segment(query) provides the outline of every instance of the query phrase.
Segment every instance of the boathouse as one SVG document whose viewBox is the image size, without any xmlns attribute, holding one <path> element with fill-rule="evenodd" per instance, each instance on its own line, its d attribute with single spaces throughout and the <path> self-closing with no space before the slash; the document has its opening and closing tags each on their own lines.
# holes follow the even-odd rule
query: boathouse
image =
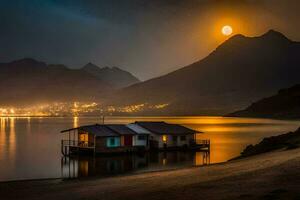
<svg viewBox="0 0 300 200">
<path fill-rule="evenodd" d="M 95 125 L 80 126 L 80 127 L 64 130 L 60 132 L 64 134 L 64 138 L 62 141 L 62 154 L 68 154 L 78 152 L 108 153 L 119 152 L 128 152 L 136 150 L 133 145 L 133 136 L 137 134 L 131 129 L 130 129 L 125 125 L 120 125 L 116 124 L 106 125 L 95 124 Z"/>
<path fill-rule="evenodd" d="M 65 135 L 61 145 L 62 154 L 67 155 L 72 153 L 85 152 L 100 153 L 133 152 L 142 150 L 157 149 L 163 149 L 161 150 L 184 148 L 196 149 L 205 148 L 209 150 L 210 145 L 209 140 L 197 140 L 195 135 L 201 132 L 176 124 L 171 124 L 164 122 L 148 122 L 138 121 L 133 123 L 125 125 L 121 124 L 97 124 L 78 127 L 61 131 Z"/>
<path fill-rule="evenodd" d="M 125 125 L 130 129 L 132 130 L 136 133 L 133 137 L 133 146 L 140 146 L 148 148 L 149 146 L 149 137 L 151 133 L 151 132 L 135 123 Z"/>
<path fill-rule="evenodd" d="M 119 135 L 120 135 L 120 146 L 125 147 L 133 147 L 133 138 L 137 133 L 133 131 L 133 130 L 129 128 L 125 125 L 113 124 L 109 124 L 111 125 L 103 125 L 109 128 L 115 132 Z"/>
<path fill-rule="evenodd" d="M 135 126 L 143 128 L 141 129 L 147 130 L 150 135 L 149 140 L 150 148 L 166 149 L 167 148 L 189 147 L 194 146 L 196 143 L 196 134 L 201 133 L 200 131 L 193 130 L 183 126 L 176 124 L 171 124 L 161 121 L 163 122 L 146 122 L 138 121 L 134 123 L 133 123 Z M 200 142 L 203 143 L 203 141 Z"/>
</svg>

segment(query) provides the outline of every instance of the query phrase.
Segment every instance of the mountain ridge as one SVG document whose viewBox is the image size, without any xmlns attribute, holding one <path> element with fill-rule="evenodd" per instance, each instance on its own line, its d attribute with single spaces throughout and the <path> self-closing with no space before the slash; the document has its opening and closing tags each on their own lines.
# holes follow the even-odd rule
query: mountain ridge
<svg viewBox="0 0 300 200">
<path fill-rule="evenodd" d="M 101 68 L 91 62 L 81 68 L 74 70 L 62 65 L 51 65 L 28 58 L 9 63 L 0 63 L 0 83 L 7 86 L 0 88 L 3 95 L 0 104 L 4 100 L 12 102 L 27 95 L 29 101 L 42 96 L 47 100 L 47 86 L 51 88 L 51 99 L 60 98 L 60 93 L 67 95 L 70 89 L 72 99 L 78 99 L 78 96 L 86 97 L 90 100 L 98 100 L 108 106 L 139 105 L 145 104 L 154 105 L 168 105 L 154 113 L 158 115 L 221 115 L 238 110 L 261 98 L 271 95 L 280 88 L 285 88 L 300 83 L 298 75 L 300 62 L 300 43 L 290 40 L 278 31 L 270 30 L 262 35 L 255 37 L 248 37 L 241 35 L 233 36 L 220 45 L 206 57 L 189 65 L 164 75 L 142 82 L 129 73 L 116 67 L 107 67 Z M 122 84 L 128 87 L 122 88 L 111 81 L 125 80 Z M 120 76 L 110 76 L 115 72 L 122 72 Z M 9 74 L 10 67 L 19 69 Z M 18 87 L 22 88 L 18 92 L 13 91 Z M 129 79 L 130 85 L 127 78 L 123 79 L 124 73 Z M 7 73 L 11 78 L 7 80 Z"/>
<path fill-rule="evenodd" d="M 219 46 L 205 58 L 194 63 L 162 76 L 140 83 L 138 83 L 118 91 L 118 97 L 122 102 L 119 101 L 112 96 L 108 99 L 108 104 L 113 104 L 117 105 L 122 104 L 139 104 L 143 103 L 158 104 L 165 103 L 169 104 L 168 108 L 161 112 L 164 114 L 206 114 L 211 115 L 218 114 L 224 114 L 242 107 L 266 95 L 270 95 L 280 88 L 290 86 L 298 83 L 300 79 L 295 75 L 300 71 L 297 67 L 300 63 L 298 56 L 300 51 L 299 42 L 295 42 L 288 39 L 282 34 L 273 30 L 271 30 L 260 36 L 254 37 L 248 37 L 240 35 L 236 35 L 230 38 Z"/>
<path fill-rule="evenodd" d="M 60 64 L 49 64 L 30 58 L 21 59 L 6 63 L 0 63 L 0 90 L 1 94 L 0 101 L 1 105 L 21 105 L 21 106 L 38 103 L 58 101 L 99 101 L 105 94 L 117 89 L 117 84 L 113 85 L 113 81 L 124 87 L 128 85 L 122 85 L 122 83 L 118 83 L 118 79 L 109 82 L 81 69 L 71 69 L 64 65 Z M 112 75 L 118 71 L 111 71 Z"/>
<path fill-rule="evenodd" d="M 126 71 L 114 66 L 112 67 L 105 67 L 101 68 L 96 65 L 92 63 L 89 63 L 84 66 L 81 69 L 96 77 L 100 80 L 106 82 L 116 88 L 122 88 L 139 82 L 141 81 L 130 73 L 131 72 Z"/>
<path fill-rule="evenodd" d="M 289 88 L 279 90 L 277 94 L 271 96 L 257 101 L 253 103 L 249 106 L 242 110 L 236 111 L 231 113 L 224 116 L 231 117 L 247 117 L 266 118 L 289 119 L 300 119 L 300 83 Z"/>
</svg>

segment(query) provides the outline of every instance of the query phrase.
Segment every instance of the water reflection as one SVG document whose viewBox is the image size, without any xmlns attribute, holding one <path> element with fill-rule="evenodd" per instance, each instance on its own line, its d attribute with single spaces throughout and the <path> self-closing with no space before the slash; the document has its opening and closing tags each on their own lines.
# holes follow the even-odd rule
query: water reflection
<svg viewBox="0 0 300 200">
<path fill-rule="evenodd" d="M 70 178 L 99 177 L 136 172 L 142 172 L 159 170 L 164 169 L 170 169 L 179 168 L 187 166 L 198 166 L 205 165 L 209 164 L 210 159 L 209 158 L 210 156 L 208 152 L 179 152 L 151 152 L 141 155 L 133 154 L 135 155 L 120 155 L 108 156 L 86 157 L 63 157 L 61 161 L 62 171 L 62 177 L 67 179 Z"/>
<path fill-rule="evenodd" d="M 73 127 L 79 127 L 79 118 L 76 116 L 74 116 L 73 119 Z"/>
<path fill-rule="evenodd" d="M 90 124 L 101 123 L 100 117 L 57 117 L 53 118 L 41 117 L 0 117 L 0 181 L 24 179 L 47 178 L 58 178 L 68 165 L 61 164 L 61 143 L 62 135 L 60 131 L 74 126 L 78 126 Z M 263 138 L 296 130 L 299 126 L 299 121 L 286 121 L 263 119 L 231 118 L 212 117 L 105 117 L 105 123 L 109 123 L 124 124 L 136 121 L 165 121 L 169 123 L 178 123 L 193 129 L 202 131 L 205 133 L 197 135 L 197 139 L 210 139 L 211 143 L 209 162 L 214 163 L 223 162 L 236 156 L 248 145 L 257 143 Z M 130 159 L 120 159 L 96 158 L 96 161 L 81 158 L 79 159 L 72 159 L 70 167 L 73 167 L 68 171 L 88 175 L 100 169 L 91 167 L 101 165 L 97 163 L 105 162 L 104 166 L 112 171 L 122 171 L 120 166 L 126 165 L 130 165 Z M 139 162 L 138 167 L 129 167 L 130 171 L 143 171 L 176 167 L 180 166 L 179 162 L 175 163 L 171 160 L 181 159 L 188 155 L 175 155 L 169 154 L 165 155 L 162 153 L 159 155 L 147 155 L 149 162 Z M 201 165 L 204 157 L 195 155 L 191 157 L 184 162 L 183 166 L 189 165 Z M 146 159 L 137 156 L 134 160 Z M 119 164 L 123 160 L 123 165 Z M 62 166 L 64 170 L 60 170 Z"/>
<path fill-rule="evenodd" d="M 4 117 L 6 118 L 1 117 L 0 120 L 0 160 L 7 159 L 9 159 L 10 162 L 14 160 L 15 159 L 16 147 L 16 140 L 15 121 L 15 117 Z"/>
<path fill-rule="evenodd" d="M 31 117 L 27 117 L 27 131 L 30 132 L 31 126 Z"/>
<path fill-rule="evenodd" d="M 0 160 L 4 160 L 5 150 L 4 151 L 5 147 L 6 135 L 5 128 L 6 126 L 5 125 L 6 121 L 5 123 L 5 118 L 2 118 L 1 116 L 0 121 Z"/>
<path fill-rule="evenodd" d="M 10 158 L 15 159 L 16 144 L 16 140 L 15 123 L 15 117 L 10 117 L 9 120 L 10 121 L 9 126 L 9 130 L 10 128 L 8 139 L 9 137 L 8 141 Z"/>
</svg>

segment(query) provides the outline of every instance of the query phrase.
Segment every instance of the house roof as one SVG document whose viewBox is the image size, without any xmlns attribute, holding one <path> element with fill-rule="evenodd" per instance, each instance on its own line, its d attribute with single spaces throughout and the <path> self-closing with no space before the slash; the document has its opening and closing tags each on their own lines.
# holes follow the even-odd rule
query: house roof
<svg viewBox="0 0 300 200">
<path fill-rule="evenodd" d="M 137 121 L 137 122 L 130 124 L 126 125 L 120 124 L 105 124 L 107 125 L 98 124 L 83 126 L 78 127 L 61 131 L 61 133 L 62 133 L 74 130 L 80 130 L 93 134 L 98 137 L 107 137 L 124 135 L 147 134 L 153 133 L 156 134 L 164 134 L 183 135 L 199 133 L 201 133 L 201 132 L 194 130 L 188 128 L 177 124 L 171 124 L 163 122 L 149 122 Z"/>
<path fill-rule="evenodd" d="M 121 124 L 111 124 L 107 125 L 103 125 L 105 126 L 112 130 L 118 134 L 123 135 L 133 135 L 138 134 L 135 131 L 129 128 L 125 125 Z"/>
<path fill-rule="evenodd" d="M 74 130 L 79 130 L 93 134 L 100 137 L 118 136 L 123 135 L 133 135 L 138 134 L 133 130 L 129 128 L 125 125 L 119 124 L 109 124 L 107 125 L 95 124 L 93 125 L 82 126 L 75 128 L 69 129 L 61 131 L 61 133 L 62 133 Z"/>
<path fill-rule="evenodd" d="M 80 130 L 96 135 L 94 136 L 104 137 L 115 136 L 119 136 L 119 134 L 109 128 L 104 125 L 96 124 L 92 125 L 82 126 L 75 128 L 69 129 L 61 131 L 61 133 L 62 133 L 74 130 Z"/>
<path fill-rule="evenodd" d="M 137 124 L 133 123 L 129 124 L 126 125 L 126 126 L 138 134 L 147 134 L 147 135 L 151 133 L 150 131 L 142 127 Z"/>
<path fill-rule="evenodd" d="M 159 134 L 167 134 L 180 135 L 193 134 L 197 133 L 201 133 L 201 132 L 194 130 L 188 128 L 177 124 L 171 124 L 164 122 L 148 122 L 138 121 L 134 123 L 146 129 L 152 133 Z"/>
</svg>

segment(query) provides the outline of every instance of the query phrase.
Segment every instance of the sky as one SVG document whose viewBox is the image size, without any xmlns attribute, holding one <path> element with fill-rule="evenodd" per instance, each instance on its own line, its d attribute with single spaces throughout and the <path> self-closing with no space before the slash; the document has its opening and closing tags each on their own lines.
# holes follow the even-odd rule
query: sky
<svg viewBox="0 0 300 200">
<path fill-rule="evenodd" d="M 233 34 L 243 34 L 247 36 L 259 36 L 270 29 L 274 29 L 283 33 L 292 40 L 300 41 L 300 28 L 299 24 L 300 14 L 300 0 L 294 0 L 149 0 L 0 0 L 0 62 L 6 62 L 27 57 L 53 64 L 64 64 L 71 68 L 78 68 L 90 62 L 102 67 L 107 66 L 117 66 L 132 73 L 142 80 L 148 79 L 165 74 L 202 59 L 206 56 L 229 37 L 221 34 L 221 28 L 225 25 L 231 25 L 233 29 Z"/>
</svg>

